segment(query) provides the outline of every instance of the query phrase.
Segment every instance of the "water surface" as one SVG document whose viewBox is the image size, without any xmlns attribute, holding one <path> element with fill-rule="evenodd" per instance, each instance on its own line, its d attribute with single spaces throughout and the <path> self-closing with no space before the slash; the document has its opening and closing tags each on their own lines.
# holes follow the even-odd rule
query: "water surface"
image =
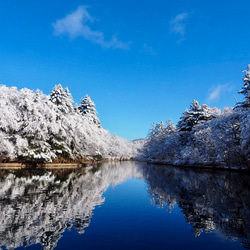
<svg viewBox="0 0 250 250">
<path fill-rule="evenodd" d="M 131 162 L 123 162 L 121 163 L 110 163 L 74 170 L 38 170 L 0 171 L 0 248 L 5 249 L 165 249 L 239 249 L 250 248 L 250 178 L 247 174 L 224 171 L 193 170 Z"/>
</svg>

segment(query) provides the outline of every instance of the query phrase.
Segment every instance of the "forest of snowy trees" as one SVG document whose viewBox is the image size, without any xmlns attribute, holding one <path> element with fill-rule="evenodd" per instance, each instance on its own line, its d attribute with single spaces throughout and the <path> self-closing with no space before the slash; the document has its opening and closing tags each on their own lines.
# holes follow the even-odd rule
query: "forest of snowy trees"
<svg viewBox="0 0 250 250">
<path fill-rule="evenodd" d="M 115 135 L 111 135 L 108 131 L 102 128 L 94 103 L 88 95 L 81 99 L 80 105 L 75 104 L 68 88 L 63 88 L 60 84 L 55 86 L 50 95 L 45 95 L 39 90 L 33 91 L 26 88 L 19 90 L 15 87 L 0 86 L 0 162 L 58 162 L 81 161 L 89 158 L 104 159 L 128 159 L 135 158 L 142 161 L 178 165 L 206 166 L 241 167 L 245 168 L 250 166 L 250 65 L 247 66 L 243 78 L 244 85 L 238 93 L 244 96 L 243 102 L 237 102 L 234 108 L 225 108 L 221 111 L 217 108 L 211 108 L 205 104 L 201 105 L 194 99 L 189 108 L 185 111 L 176 126 L 170 120 L 166 123 L 153 124 L 146 141 L 140 140 L 128 141 Z"/>
<path fill-rule="evenodd" d="M 207 105 L 199 105 L 198 101 L 194 100 L 191 104 L 189 109 L 185 111 L 176 126 L 169 120 L 166 124 L 162 122 L 157 124 L 153 124 L 148 136 L 143 152 L 139 157 L 142 160 L 161 163 L 179 165 L 206 166 L 220 166 L 232 168 L 233 167 L 240 167 L 245 168 L 250 166 L 250 128 L 249 124 L 250 118 L 250 64 L 245 71 L 242 79 L 244 83 L 243 87 L 238 93 L 242 94 L 244 98 L 242 102 L 238 102 L 234 108 L 226 108 L 222 111 L 216 108 L 211 108 Z"/>
<path fill-rule="evenodd" d="M 142 144 L 137 142 L 128 141 L 115 135 L 111 135 L 108 131 L 102 128 L 100 121 L 97 116 L 97 112 L 94 103 L 88 95 L 81 99 L 80 105 L 74 105 L 74 100 L 68 88 L 63 88 L 60 84 L 55 86 L 50 95 L 43 94 L 40 90 L 34 91 L 24 88 L 19 91 L 16 87 L 12 87 L 0 86 L 0 162 L 53 162 L 65 162 L 82 160 L 88 158 L 94 158 L 101 159 L 105 158 L 114 159 L 129 159 L 136 156 Z"/>
</svg>

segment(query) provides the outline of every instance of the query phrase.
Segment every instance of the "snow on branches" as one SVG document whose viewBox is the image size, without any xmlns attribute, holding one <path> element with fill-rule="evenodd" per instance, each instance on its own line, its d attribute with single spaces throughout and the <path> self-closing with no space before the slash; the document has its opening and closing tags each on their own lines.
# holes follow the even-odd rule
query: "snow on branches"
<svg viewBox="0 0 250 250">
<path fill-rule="evenodd" d="M 87 96 L 83 99 L 87 104 L 84 109 L 83 102 L 80 106 L 83 112 L 79 112 L 73 105 L 73 99 L 68 89 L 62 87 L 60 83 L 54 87 L 49 97 L 38 90 L 35 92 L 25 88 L 18 91 L 16 87 L 9 88 L 5 86 L 0 86 L 0 161 L 19 161 L 43 162 L 76 160 L 79 158 L 96 156 L 106 158 L 117 158 L 128 159 L 135 156 L 140 146 L 119 137 L 111 135 L 107 130 L 103 129 L 97 115 L 94 102 Z"/>
<path fill-rule="evenodd" d="M 242 79 L 244 83 L 244 84 L 241 90 L 238 91 L 239 94 L 243 94 L 244 96 L 244 101 L 242 102 L 237 103 L 237 108 L 250 108 L 250 63 L 247 67 L 247 69 L 242 72 L 246 74 L 244 74 Z"/>
<path fill-rule="evenodd" d="M 87 94 L 84 98 L 81 98 L 81 103 L 78 107 L 79 112 L 84 116 L 90 120 L 90 121 L 99 126 L 101 125 L 99 120 L 97 116 L 97 112 L 96 109 L 95 104 Z"/>
<path fill-rule="evenodd" d="M 50 95 L 50 101 L 58 106 L 62 112 L 63 111 L 65 113 L 71 112 L 74 110 L 73 105 L 73 98 L 69 91 L 70 90 L 66 87 L 64 90 L 61 84 L 57 84 L 53 89 Z"/>
<path fill-rule="evenodd" d="M 226 167 L 247 168 L 250 166 L 250 128 L 249 124 L 250 118 L 250 64 L 244 72 L 243 79 L 244 85 L 238 93 L 244 94 L 244 101 L 236 104 L 236 108 L 226 108 L 221 112 L 216 108 L 211 108 L 205 104 L 201 105 L 195 100 L 191 103 L 190 108 L 185 111 L 177 124 L 176 128 L 170 129 L 171 133 L 167 131 L 167 126 L 161 122 L 161 123 L 152 126 L 146 143 L 139 158 L 147 161 L 178 165 L 193 165 L 197 166 L 214 165 Z"/>
<path fill-rule="evenodd" d="M 217 108 L 210 108 L 208 105 L 204 104 L 201 107 L 198 102 L 199 101 L 193 100 L 192 104 L 190 106 L 189 110 L 185 109 L 187 110 L 183 113 L 183 115 L 177 125 L 177 128 L 181 131 L 190 131 L 196 125 L 201 123 L 205 121 L 208 121 L 214 118 L 221 113 L 220 112 Z"/>
</svg>

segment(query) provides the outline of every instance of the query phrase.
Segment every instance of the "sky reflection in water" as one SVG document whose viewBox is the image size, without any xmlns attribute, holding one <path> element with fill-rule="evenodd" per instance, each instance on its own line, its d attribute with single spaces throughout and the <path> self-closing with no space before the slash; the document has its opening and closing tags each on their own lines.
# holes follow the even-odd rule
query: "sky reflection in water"
<svg viewBox="0 0 250 250">
<path fill-rule="evenodd" d="M 248 175 L 222 171 L 204 171 L 149 165 L 142 163 L 124 162 L 122 163 L 108 163 L 93 168 L 81 169 L 72 172 L 68 170 L 25 172 L 17 171 L 13 174 L 8 171 L 0 171 L 0 207 L 1 211 L 0 240 L 0 245 L 4 249 L 21 249 L 26 246 L 31 249 L 162 249 L 238 249 L 249 248 L 250 228 L 249 216 L 250 212 L 250 184 Z"/>
</svg>

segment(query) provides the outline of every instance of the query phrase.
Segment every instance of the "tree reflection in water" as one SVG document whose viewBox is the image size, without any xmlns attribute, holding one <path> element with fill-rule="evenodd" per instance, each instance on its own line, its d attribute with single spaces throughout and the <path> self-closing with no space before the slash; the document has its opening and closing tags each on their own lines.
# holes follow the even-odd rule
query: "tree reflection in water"
<svg viewBox="0 0 250 250">
<path fill-rule="evenodd" d="M 195 236 L 199 236 L 204 231 L 209 232 L 215 229 L 219 230 L 227 237 L 234 240 L 239 239 L 246 248 L 250 248 L 250 189 L 250 176 L 246 174 L 226 171 L 202 170 L 197 170 L 160 167 L 152 166 L 149 171 L 146 178 L 149 186 L 149 193 L 151 194 L 153 203 L 161 207 L 166 206 L 170 212 L 176 203 L 179 206 L 186 219 L 186 222 L 192 225 Z"/>
<path fill-rule="evenodd" d="M 56 247 L 59 240 L 66 229 L 75 230 L 79 233 L 84 233 L 84 229 L 89 226 L 93 215 L 93 211 L 97 205 L 101 205 L 105 200 L 103 193 L 111 186 L 115 186 L 131 178 L 146 180 L 148 187 L 147 189 L 151 197 L 152 203 L 160 207 L 166 207 L 169 212 L 178 205 L 186 218 L 186 222 L 192 225 L 195 235 L 199 236 L 202 231 L 209 232 L 215 229 L 219 230 L 228 238 L 241 241 L 244 247 L 250 248 L 250 223 L 249 219 L 250 211 L 250 179 L 248 175 L 224 171 L 196 170 L 159 166 L 133 162 L 124 162 L 122 163 L 106 163 L 99 166 L 78 169 L 74 171 L 61 169 L 54 171 L 37 170 L 33 171 L 23 170 L 12 172 L 6 170 L 0 172 L 0 238 L 1 246 L 10 249 L 40 243 L 44 249 L 52 249 Z"/>
</svg>

